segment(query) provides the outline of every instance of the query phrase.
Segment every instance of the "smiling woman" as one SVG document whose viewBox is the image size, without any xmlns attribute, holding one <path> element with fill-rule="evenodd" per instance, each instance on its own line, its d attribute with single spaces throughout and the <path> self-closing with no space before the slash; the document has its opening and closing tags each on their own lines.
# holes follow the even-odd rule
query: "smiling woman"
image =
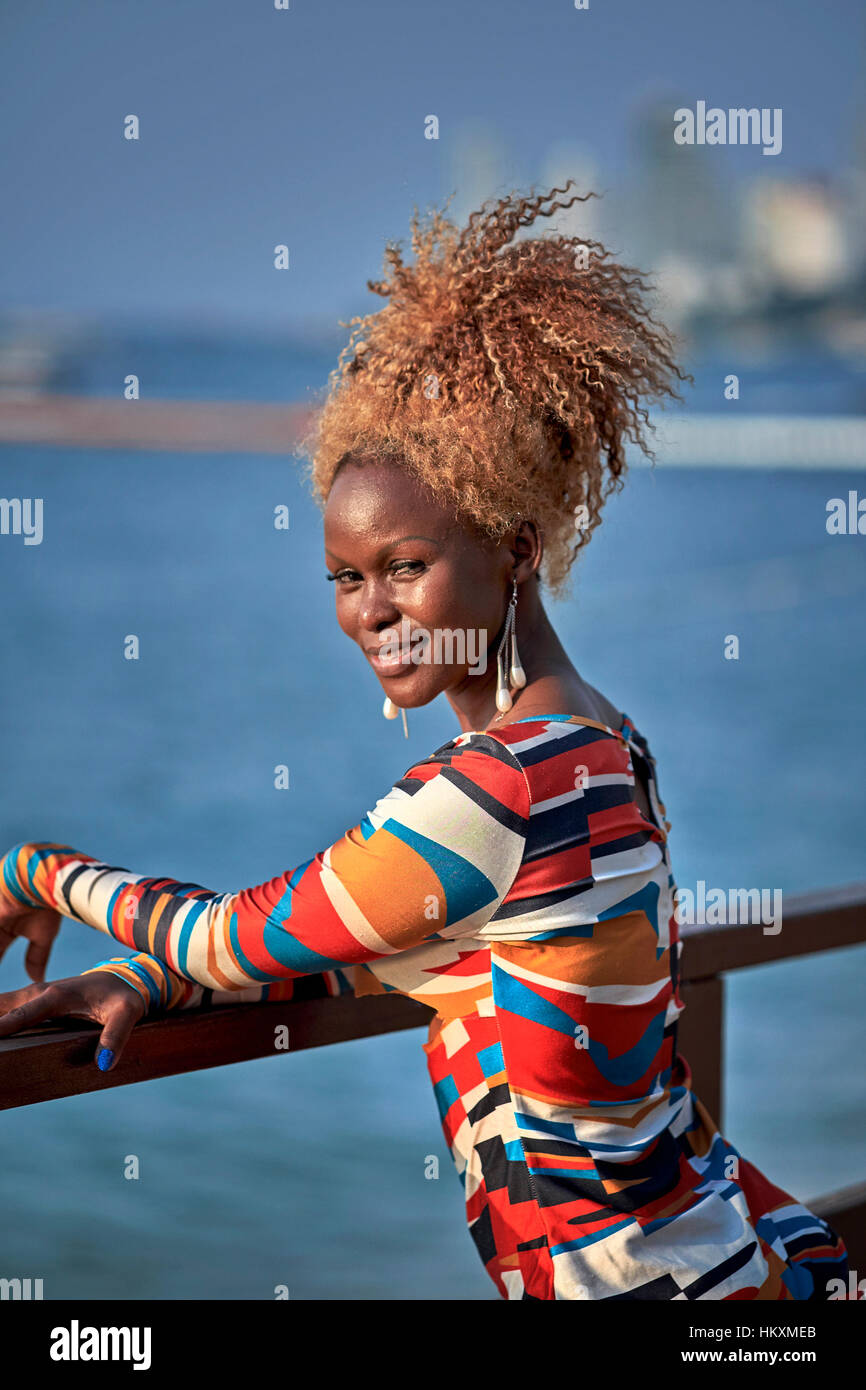
<svg viewBox="0 0 866 1390">
<path fill-rule="evenodd" d="M 150 1010 L 200 1006 L 205 1001 L 400 991 L 435 1009 L 425 1052 L 444 1132 L 464 1189 L 469 1231 L 500 1295 L 527 1300 L 824 1299 L 829 1279 L 847 1278 L 846 1248 L 832 1229 L 738 1154 L 693 1091 L 689 1064 L 678 1051 L 680 949 L 667 821 L 649 745 L 632 721 L 574 669 L 544 609 L 543 584 L 559 590 L 623 472 L 625 438 L 640 439 L 646 399 L 674 391 L 669 341 L 640 303 L 641 280 L 594 245 L 577 262 L 573 238 L 514 240 L 517 230 L 565 206 L 546 197 L 506 199 L 459 231 L 439 216 L 413 230 L 414 267 L 389 248 L 388 306 L 362 324 L 335 377 L 313 441 L 313 480 L 323 508 L 326 555 L 340 629 L 363 649 L 391 704 L 405 711 L 444 694 L 462 731 L 412 767 L 340 839 L 262 884 L 233 894 L 129 872 L 52 841 L 17 844 L 0 864 L 0 947 L 24 935 L 33 987 L 0 997 L 0 1036 L 67 1013 L 102 1022 L 100 1065 L 111 1069 L 137 1020 Z M 61 913 L 104 932 L 135 952 L 100 963 L 81 977 L 43 986 L 45 960 Z M 470 663 L 468 640 L 413 661 L 414 637 L 444 632 L 493 634 L 480 659 Z"/>
</svg>

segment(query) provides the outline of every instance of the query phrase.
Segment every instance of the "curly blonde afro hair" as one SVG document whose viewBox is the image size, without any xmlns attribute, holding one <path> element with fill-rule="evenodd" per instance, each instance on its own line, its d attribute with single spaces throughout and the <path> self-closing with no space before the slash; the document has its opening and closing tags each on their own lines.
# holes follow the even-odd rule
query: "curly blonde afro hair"
<svg viewBox="0 0 866 1390">
<path fill-rule="evenodd" d="M 623 485 L 625 442 L 630 439 L 652 458 L 644 433 L 650 426 L 644 401 L 678 396 L 673 379 L 687 380 L 672 360 L 672 336 L 652 318 L 643 300 L 647 285 L 638 272 L 615 262 L 599 242 L 553 234 L 514 241 L 517 231 L 595 194 L 556 200 L 573 186 L 572 180 L 544 196 L 526 197 L 514 193 L 473 213 L 461 231 L 437 209 L 421 220 L 416 209 L 411 222 L 413 263 L 405 264 L 398 242 L 386 245 L 384 278 L 367 286 L 389 301 L 378 312 L 350 320 L 351 335 L 330 378 L 328 395 L 301 450 L 310 458 L 312 487 L 322 507 L 342 462 L 372 458 L 395 460 L 484 535 L 499 539 L 523 518 L 535 521 L 545 539 L 543 575 L 554 593 L 563 589 L 571 565 L 599 523 L 604 500 Z"/>
</svg>

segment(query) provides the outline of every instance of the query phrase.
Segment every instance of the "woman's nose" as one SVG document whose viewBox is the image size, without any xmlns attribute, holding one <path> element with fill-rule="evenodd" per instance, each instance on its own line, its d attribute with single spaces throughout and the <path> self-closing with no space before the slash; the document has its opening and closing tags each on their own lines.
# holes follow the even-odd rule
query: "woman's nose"
<svg viewBox="0 0 866 1390">
<path fill-rule="evenodd" d="M 398 623 L 400 618 L 400 612 L 388 595 L 377 584 L 367 584 L 364 589 L 358 611 L 358 620 L 361 627 L 370 632 L 376 632 Z"/>
</svg>

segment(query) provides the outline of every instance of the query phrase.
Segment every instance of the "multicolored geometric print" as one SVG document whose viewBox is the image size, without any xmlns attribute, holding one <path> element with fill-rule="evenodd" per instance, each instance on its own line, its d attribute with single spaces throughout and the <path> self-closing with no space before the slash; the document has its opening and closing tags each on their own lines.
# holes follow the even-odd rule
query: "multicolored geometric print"
<svg viewBox="0 0 866 1390">
<path fill-rule="evenodd" d="M 500 1296 L 508 1299 L 805 1300 L 825 1298 L 828 1278 L 849 1279 L 845 1245 L 832 1229 L 738 1154 L 693 1092 L 689 1065 L 678 1052 L 680 950 L 665 814 L 648 745 L 627 718 L 621 730 L 571 715 L 518 720 L 494 732 L 461 734 L 411 769 L 342 840 L 278 878 L 238 894 L 214 894 L 195 885 L 137 876 L 56 844 L 18 845 L 3 858 L 0 885 L 22 903 L 47 904 L 114 937 L 137 952 L 93 967 L 121 976 L 155 1009 L 248 999 L 401 991 L 435 1008 L 425 1051 L 444 1132 L 464 1189 L 469 1230 Z M 636 776 L 644 786 L 651 817 L 644 816 L 635 797 Z"/>
</svg>

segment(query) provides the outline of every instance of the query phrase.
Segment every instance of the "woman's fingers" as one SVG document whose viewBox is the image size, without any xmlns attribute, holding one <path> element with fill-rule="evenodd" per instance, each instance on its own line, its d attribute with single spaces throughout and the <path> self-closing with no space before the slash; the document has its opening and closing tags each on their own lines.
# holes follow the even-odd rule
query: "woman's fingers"
<svg viewBox="0 0 866 1390">
<path fill-rule="evenodd" d="M 15 939 L 25 937 L 29 943 L 25 958 L 25 967 L 30 978 L 40 984 L 44 981 L 46 967 L 52 944 L 60 929 L 61 915 L 51 908 L 34 908 L 12 905 L 3 898 L 0 902 L 0 960 Z"/>
<path fill-rule="evenodd" d="M 111 1070 L 119 1058 L 135 1025 L 145 1013 L 145 1004 L 135 990 L 119 977 L 95 973 L 42 985 L 36 984 L 0 995 L 0 1038 L 58 1017 L 84 1018 L 103 1025 L 96 1054 L 97 1065 L 104 1071 Z"/>
<path fill-rule="evenodd" d="M 104 1071 L 112 1070 L 120 1056 L 139 1017 L 133 1002 L 130 1006 L 119 1003 L 113 1007 L 111 1016 L 106 1022 L 101 1032 L 96 1054 L 97 1067 Z"/>
<path fill-rule="evenodd" d="M 61 1016 L 71 1011 L 69 1007 L 61 1007 L 64 1001 L 54 985 L 36 984 L 0 995 L 0 1037 L 5 1037 L 51 1018 Z"/>
<path fill-rule="evenodd" d="M 52 945 L 59 931 L 61 921 L 60 914 L 49 909 L 33 911 L 28 921 L 26 932 L 29 939 L 29 944 L 25 957 L 25 969 L 32 981 L 44 983 L 46 968 Z"/>
<path fill-rule="evenodd" d="M 0 993 L 0 1016 L 41 992 L 44 986 L 34 985 L 29 985 L 16 990 Z"/>
<path fill-rule="evenodd" d="M 10 899 L 0 883 L 0 959 L 12 942 L 21 934 L 21 928 L 25 914 L 30 910 L 18 902 Z"/>
<path fill-rule="evenodd" d="M 5 952 L 15 939 L 15 933 L 12 931 L 9 919 L 5 919 L 0 924 L 0 960 L 4 956 Z"/>
</svg>

